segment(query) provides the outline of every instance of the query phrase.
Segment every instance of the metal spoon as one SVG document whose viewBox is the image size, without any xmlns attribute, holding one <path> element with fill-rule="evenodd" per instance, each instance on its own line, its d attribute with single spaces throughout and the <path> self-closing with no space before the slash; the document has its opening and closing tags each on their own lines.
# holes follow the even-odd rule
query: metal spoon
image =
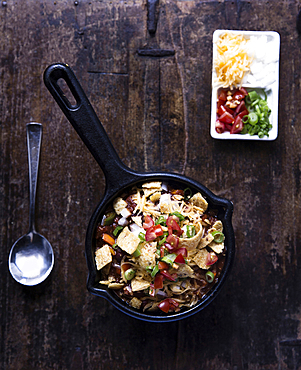
<svg viewBox="0 0 301 370">
<path fill-rule="evenodd" d="M 29 232 L 25 235 L 18 239 L 12 247 L 10 252 L 8 261 L 10 273 L 16 281 L 24 285 L 31 286 L 36 285 L 44 281 L 48 276 L 53 268 L 54 260 L 54 255 L 52 247 L 46 238 L 35 231 L 35 204 L 37 183 L 39 162 L 40 151 L 42 135 L 42 124 L 33 122 L 26 125 L 27 135 L 27 141 L 29 168 L 29 186 L 30 194 L 29 217 Z"/>
</svg>

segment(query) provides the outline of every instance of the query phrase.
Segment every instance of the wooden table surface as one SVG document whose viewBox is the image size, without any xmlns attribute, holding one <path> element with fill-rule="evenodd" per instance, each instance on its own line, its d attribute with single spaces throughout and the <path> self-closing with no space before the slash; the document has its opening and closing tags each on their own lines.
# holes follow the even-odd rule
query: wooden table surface
<svg viewBox="0 0 301 370">
<path fill-rule="evenodd" d="M 112 369 L 116 370 L 257 369 L 301 369 L 301 160 L 301 41 L 296 28 L 296 19 L 301 5 L 299 0 L 206 0 L 159 0 L 155 14 L 150 10 L 154 1 L 140 0 L 74 1 L 60 0 L 7 0 L 0 3 L 0 166 L 1 170 L 0 187 L 0 313 L 1 321 L 0 344 L 0 369 Z M 178 172 L 197 180 L 218 195 L 231 200 L 234 205 L 233 225 L 235 231 L 237 252 L 232 272 L 220 295 L 201 312 L 182 321 L 162 324 L 148 323 L 126 316 L 102 298 L 91 295 L 86 288 L 87 268 L 84 252 L 85 234 L 89 220 L 104 191 L 105 182 L 102 171 L 48 92 L 43 82 L 43 71 L 53 62 L 67 62 L 74 70 L 120 157 L 125 164 L 134 170 Z M 215 29 L 272 30 L 280 34 L 279 136 L 276 141 L 223 141 L 212 139 L 209 132 L 211 101 L 212 36 Z M 36 209 L 36 227 L 52 244 L 55 254 L 55 265 L 50 277 L 44 284 L 36 287 L 25 287 L 14 281 L 8 270 L 7 261 L 11 245 L 28 230 L 28 168 L 26 138 L 26 122 L 35 121 L 44 124 Z M 145 55 L 146 48 L 159 55 Z"/>
</svg>

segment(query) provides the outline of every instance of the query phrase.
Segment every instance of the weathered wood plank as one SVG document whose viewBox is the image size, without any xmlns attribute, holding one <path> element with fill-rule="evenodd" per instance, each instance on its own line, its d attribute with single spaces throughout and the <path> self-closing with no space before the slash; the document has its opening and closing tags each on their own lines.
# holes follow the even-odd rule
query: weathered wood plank
<svg viewBox="0 0 301 370">
<path fill-rule="evenodd" d="M 300 165 L 301 109 L 299 104 L 300 86 L 301 41 L 295 26 L 300 4 L 298 0 L 280 1 L 247 0 L 235 1 L 201 1 L 159 0 L 156 33 L 148 31 L 147 2 L 143 0 L 82 1 L 25 1 L 9 0 L 0 5 L 0 195 L 0 273 L 1 351 L 0 368 L 11 369 L 173 369 L 290 369 L 300 367 L 300 234 Z M 104 300 L 90 295 L 85 286 L 87 271 L 84 254 L 85 233 L 90 216 L 101 198 L 105 184 L 102 172 L 49 94 L 42 81 L 44 69 L 53 62 L 66 62 L 73 68 L 102 122 L 120 157 L 125 164 L 138 171 L 163 170 L 182 173 L 199 181 L 216 193 L 233 201 L 235 211 L 233 221 L 236 234 L 237 254 L 231 278 L 218 298 L 201 313 L 178 323 L 159 325 L 137 321 L 122 314 Z M 209 133 L 211 86 L 212 33 L 219 28 L 265 30 L 275 30 L 281 34 L 281 47 L 279 117 L 279 138 L 274 142 L 225 142 L 213 140 Z M 55 250 L 55 266 L 49 280 L 39 288 L 25 288 L 15 283 L 8 273 L 7 258 L 12 243 L 28 229 L 28 184 L 25 124 L 31 120 L 43 123 L 44 130 L 37 204 L 37 229 L 50 240 Z M 161 56 L 138 55 L 139 50 L 156 50 Z M 163 58 L 158 50 L 175 51 Z"/>
</svg>

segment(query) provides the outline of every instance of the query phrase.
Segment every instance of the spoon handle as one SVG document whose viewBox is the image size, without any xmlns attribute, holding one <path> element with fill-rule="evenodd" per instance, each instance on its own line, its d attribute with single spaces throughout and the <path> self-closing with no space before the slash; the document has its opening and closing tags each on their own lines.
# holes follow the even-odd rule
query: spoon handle
<svg viewBox="0 0 301 370">
<path fill-rule="evenodd" d="M 26 125 L 27 135 L 28 160 L 29 164 L 29 194 L 30 198 L 29 209 L 29 231 L 35 231 L 35 206 L 37 183 L 38 173 L 40 152 L 42 135 L 42 125 L 39 123 L 31 122 Z"/>
</svg>

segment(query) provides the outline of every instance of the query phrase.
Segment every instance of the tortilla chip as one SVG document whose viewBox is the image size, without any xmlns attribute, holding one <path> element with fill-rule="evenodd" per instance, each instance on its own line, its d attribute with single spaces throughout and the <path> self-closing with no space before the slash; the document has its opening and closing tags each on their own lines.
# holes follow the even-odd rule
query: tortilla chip
<svg viewBox="0 0 301 370">
<path fill-rule="evenodd" d="M 201 249 L 193 259 L 194 262 L 202 269 L 209 269 L 210 267 L 211 266 L 207 265 L 206 266 L 207 256 L 209 252 L 205 249 Z"/>
<path fill-rule="evenodd" d="M 193 277 L 194 275 L 194 270 L 189 266 L 185 264 L 179 264 L 177 269 L 176 272 L 179 278 Z"/>
<path fill-rule="evenodd" d="M 210 233 L 208 233 L 205 237 L 201 239 L 199 244 L 199 248 L 204 248 L 211 243 L 214 239 L 213 235 Z"/>
<path fill-rule="evenodd" d="M 127 207 L 127 204 L 122 198 L 118 197 L 114 200 L 113 205 L 113 207 L 116 213 L 119 215 L 123 209 Z"/>
<path fill-rule="evenodd" d="M 119 289 L 123 287 L 125 285 L 122 283 L 113 282 L 109 284 L 108 287 L 108 288 L 113 289 Z"/>
<path fill-rule="evenodd" d="M 221 221 L 219 220 L 215 222 L 212 227 L 214 228 L 212 229 L 214 229 L 221 232 L 223 231 L 223 225 Z"/>
<path fill-rule="evenodd" d="M 184 247 L 189 251 L 190 251 L 197 248 L 198 244 L 199 244 L 203 234 L 203 229 L 201 223 L 199 223 L 195 226 L 197 233 L 194 237 L 188 238 L 179 238 L 179 248 Z"/>
<path fill-rule="evenodd" d="M 133 254 L 137 248 L 140 242 L 140 241 L 139 237 L 134 234 L 134 233 L 130 231 L 128 227 L 125 227 L 119 235 L 116 242 L 119 247 L 127 253 L 129 254 Z"/>
<path fill-rule="evenodd" d="M 213 241 L 214 242 L 212 242 L 208 245 L 215 253 L 219 254 L 223 252 L 224 248 L 224 242 L 220 243 L 217 243 Z"/>
<path fill-rule="evenodd" d="M 150 200 L 154 203 L 160 200 L 161 194 L 161 192 L 156 192 L 150 196 Z"/>
<path fill-rule="evenodd" d="M 140 279 L 135 278 L 131 280 L 131 287 L 133 292 L 142 290 L 147 289 L 150 285 L 150 283 L 148 281 Z"/>
<path fill-rule="evenodd" d="M 109 245 L 104 245 L 102 248 L 98 249 L 95 253 L 95 258 L 96 262 L 97 270 L 100 270 L 109 263 L 112 262 L 112 256 Z"/>
<path fill-rule="evenodd" d="M 129 301 L 130 306 L 131 306 L 137 309 L 140 309 L 142 302 L 141 300 L 135 297 L 134 296 L 130 302 Z"/>
<path fill-rule="evenodd" d="M 204 211 L 208 208 L 208 204 L 206 200 L 205 200 L 201 194 L 202 193 L 196 193 L 190 198 L 189 203 L 191 203 L 195 206 L 199 207 L 200 208 Z"/>
<path fill-rule="evenodd" d="M 161 190 L 161 182 L 147 182 L 149 183 L 144 183 L 142 186 L 142 188 L 152 189 L 156 189 Z"/>
</svg>

